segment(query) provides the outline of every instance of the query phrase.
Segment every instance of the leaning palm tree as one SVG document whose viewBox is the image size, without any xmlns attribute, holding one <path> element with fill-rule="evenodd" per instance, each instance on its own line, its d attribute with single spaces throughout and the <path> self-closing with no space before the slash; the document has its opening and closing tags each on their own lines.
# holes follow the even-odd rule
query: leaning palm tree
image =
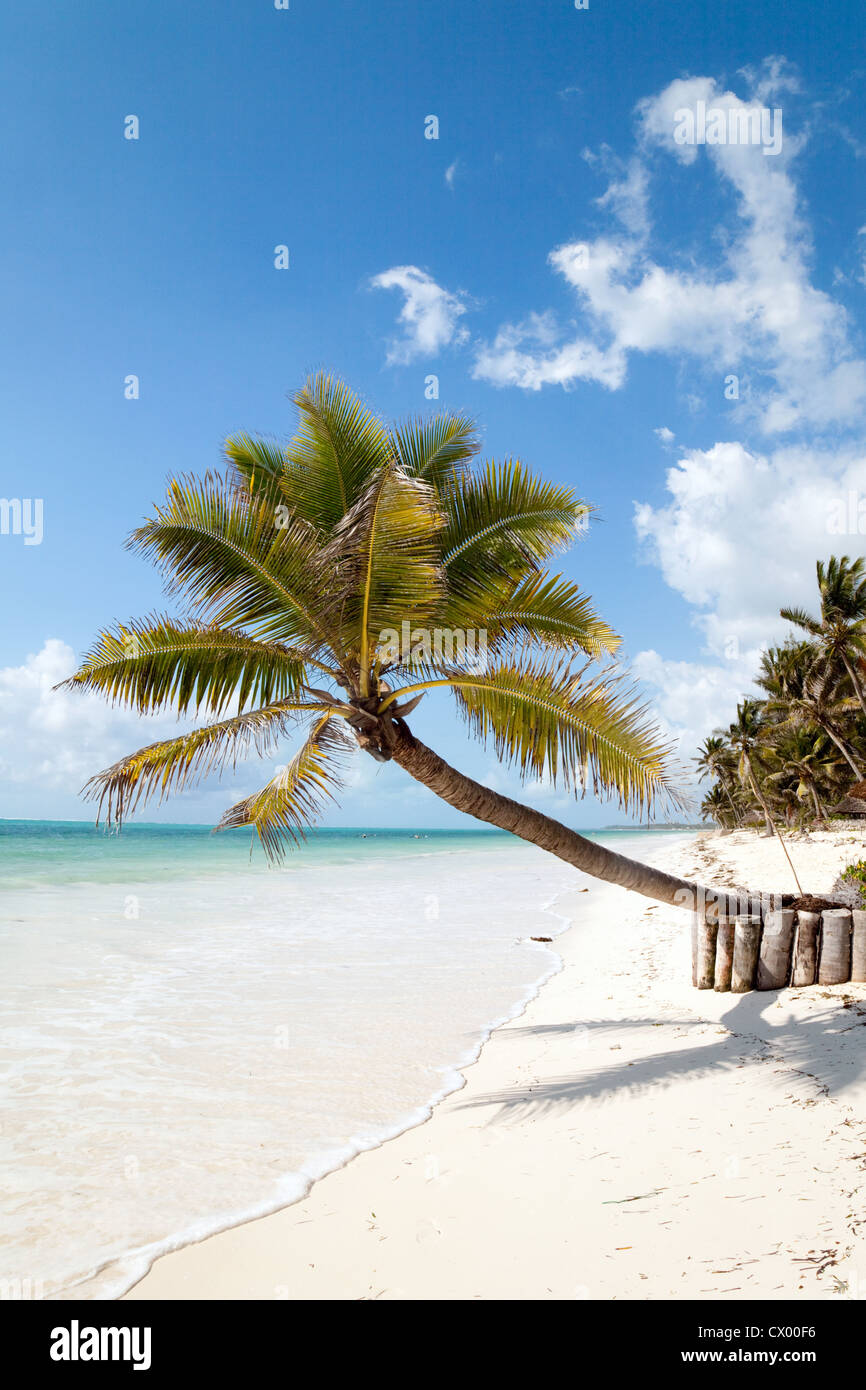
<svg viewBox="0 0 866 1390">
<path fill-rule="evenodd" d="M 164 797 L 252 752 L 268 757 L 301 725 L 301 742 L 291 758 L 262 789 L 227 809 L 218 828 L 253 826 L 270 858 L 278 858 L 339 790 L 342 762 L 355 744 L 379 761 L 391 761 L 457 809 L 527 840 L 592 875 L 676 905 L 737 911 L 736 901 L 626 858 L 457 771 L 413 734 L 408 718 L 428 692 L 449 691 L 469 729 L 524 776 L 613 796 L 631 813 L 678 805 L 667 749 L 633 690 L 610 663 L 620 641 L 576 585 L 545 565 L 584 528 L 590 509 L 571 489 L 543 482 L 518 462 L 478 464 L 476 430 L 463 416 L 447 415 L 387 428 L 343 383 L 319 374 L 296 395 L 299 425 L 287 447 L 244 435 L 228 441 L 226 473 L 171 481 L 166 500 L 128 541 L 162 568 L 171 594 L 184 603 L 181 617 L 159 615 L 105 629 L 67 686 L 100 692 L 145 714 L 166 709 L 208 717 L 196 730 L 144 747 L 92 778 L 84 790 L 116 825 L 154 795 Z"/>
</svg>

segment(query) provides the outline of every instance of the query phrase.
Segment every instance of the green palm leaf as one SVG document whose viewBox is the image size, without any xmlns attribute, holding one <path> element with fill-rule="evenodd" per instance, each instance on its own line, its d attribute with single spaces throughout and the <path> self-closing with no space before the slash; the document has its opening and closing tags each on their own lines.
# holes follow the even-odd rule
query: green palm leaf
<svg viewBox="0 0 866 1390">
<path fill-rule="evenodd" d="M 168 581 L 169 592 L 183 595 L 198 617 L 214 625 L 249 628 L 257 636 L 290 644 L 327 644 L 329 634 L 322 621 L 322 565 L 320 548 L 308 525 L 294 518 L 284 525 L 268 505 L 245 500 L 221 477 L 209 474 L 202 480 L 180 479 L 171 483 L 165 504 L 156 510 L 154 517 L 132 533 L 128 544 L 156 561 Z"/>
<path fill-rule="evenodd" d="M 523 777 L 545 778 L 573 790 L 585 791 L 591 779 L 593 793 L 616 794 L 624 809 L 643 812 L 659 801 L 678 807 L 684 803 L 674 789 L 668 767 L 670 748 L 662 743 L 633 690 L 624 687 L 621 676 L 603 676 L 586 681 L 586 666 L 576 669 L 571 662 L 549 656 L 538 658 L 519 657 L 486 673 L 454 671 L 443 677 L 405 688 L 389 696 L 390 703 L 427 688 L 451 687 L 472 731 L 484 741 L 492 740 L 499 759 L 518 768 Z"/>
<path fill-rule="evenodd" d="M 261 757 L 271 754 L 281 738 L 286 736 L 295 717 L 302 712 L 323 709 L 318 702 L 280 701 L 270 706 L 237 715 L 178 736 L 149 745 L 124 758 L 90 779 L 83 790 L 84 799 L 98 801 L 98 820 L 106 806 L 105 818 L 108 824 L 118 824 L 158 793 L 160 801 L 213 773 L 221 774 L 227 766 L 236 767 L 238 760 L 254 752 Z"/>
<path fill-rule="evenodd" d="M 261 791 L 237 803 L 226 812 L 217 826 L 218 830 L 248 826 L 254 827 L 268 857 L 273 861 L 281 859 L 287 838 L 296 843 L 305 838 L 305 831 L 312 822 L 320 818 L 327 802 L 334 799 L 336 790 L 341 786 L 340 769 L 353 748 L 352 741 L 340 727 L 336 717 L 328 711 L 313 721 L 308 738 L 287 765 L 280 769 Z"/>
<path fill-rule="evenodd" d="M 415 418 L 394 428 L 391 437 L 391 445 L 394 456 L 398 463 L 409 476 L 419 478 L 441 491 L 465 473 L 468 464 L 478 451 L 479 443 L 474 422 L 468 416 L 438 415 L 429 419 Z"/>
<path fill-rule="evenodd" d="M 132 705 L 141 713 L 151 713 L 172 705 L 182 716 L 192 707 L 216 716 L 234 702 L 241 712 L 250 704 L 268 705 L 297 692 L 302 684 L 309 655 L 275 642 L 258 642 L 237 631 L 198 624 L 183 626 L 168 617 L 155 616 L 140 622 L 133 621 L 102 633 L 74 675 L 60 687 L 99 691 L 112 700 Z"/>
<path fill-rule="evenodd" d="M 274 441 L 244 434 L 227 439 L 224 450 L 228 467 L 228 475 L 238 488 L 270 507 L 274 512 L 285 500 L 281 486 L 282 475 L 286 462 L 285 448 Z"/>
<path fill-rule="evenodd" d="M 496 641 L 500 634 L 511 640 L 534 642 L 566 650 L 577 648 L 596 658 L 611 655 L 618 649 L 622 639 L 596 613 L 588 596 L 575 584 L 559 575 L 551 576 L 545 572 L 531 574 L 501 597 L 499 603 L 475 617 L 488 632 L 488 643 Z"/>
<path fill-rule="evenodd" d="M 329 534 L 364 493 L 374 476 L 391 458 L 390 440 L 385 428 L 354 393 L 342 382 L 323 372 L 309 380 L 293 399 L 301 416 L 298 430 L 288 445 L 281 488 L 292 515 L 309 522 L 321 533 Z"/>
<path fill-rule="evenodd" d="M 504 574 L 516 579 L 537 571 L 556 550 L 572 542 L 590 510 L 572 490 L 544 482 L 530 474 L 520 462 L 510 461 L 501 464 L 488 463 L 481 474 L 461 477 L 441 496 L 448 523 L 442 537 L 443 561 L 451 591 L 457 596 L 471 595 L 486 575 Z"/>
<path fill-rule="evenodd" d="M 435 612 L 441 590 L 438 541 L 441 520 L 433 491 L 419 479 L 410 478 L 394 465 L 385 465 L 337 528 L 333 541 L 324 553 L 331 576 L 332 611 L 338 615 L 342 644 L 359 665 L 361 696 L 368 696 L 371 659 L 384 629 L 397 628 L 408 615 L 421 622 Z"/>
</svg>

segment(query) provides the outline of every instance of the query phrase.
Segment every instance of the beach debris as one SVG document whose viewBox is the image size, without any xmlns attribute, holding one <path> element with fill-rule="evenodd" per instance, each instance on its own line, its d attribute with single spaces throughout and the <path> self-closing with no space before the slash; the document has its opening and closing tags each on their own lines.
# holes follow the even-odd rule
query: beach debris
<svg viewBox="0 0 866 1390">
<path fill-rule="evenodd" d="M 536 942 L 545 942 L 543 943 L 551 942 L 554 938 L 547 936 L 533 936 L 529 939 Z"/>
<path fill-rule="evenodd" d="M 668 1189 L 666 1188 L 659 1188 L 647 1193 L 635 1195 L 620 1199 L 609 1199 L 602 1202 L 601 1205 L 620 1204 L 624 1204 L 638 1201 L 655 1196 Z M 623 1248 L 632 1248 L 630 1247 L 620 1247 Z"/>
</svg>

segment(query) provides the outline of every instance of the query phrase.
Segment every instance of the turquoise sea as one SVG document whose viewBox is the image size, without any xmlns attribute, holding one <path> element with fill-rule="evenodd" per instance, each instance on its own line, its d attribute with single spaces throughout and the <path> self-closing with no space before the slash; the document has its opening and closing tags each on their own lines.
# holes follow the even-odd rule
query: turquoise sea
<svg viewBox="0 0 866 1390">
<path fill-rule="evenodd" d="M 460 1072 L 495 1025 L 516 1013 L 558 964 L 555 954 L 530 936 L 554 936 L 569 924 L 557 910 L 557 899 L 589 881 L 557 860 L 505 834 L 483 830 L 325 830 L 316 832 L 278 869 L 270 868 L 246 831 L 215 835 L 205 826 L 131 825 L 118 836 L 81 823 L 0 822 L 0 970 L 2 974 L 0 1145 L 4 1177 L 0 1206 L 0 1284 L 46 1297 L 113 1298 L 137 1280 L 159 1253 L 297 1200 L 317 1177 L 424 1118 L 435 1101 L 461 1083 Z M 638 856 L 656 848 L 665 831 L 601 831 L 597 837 Z"/>
</svg>

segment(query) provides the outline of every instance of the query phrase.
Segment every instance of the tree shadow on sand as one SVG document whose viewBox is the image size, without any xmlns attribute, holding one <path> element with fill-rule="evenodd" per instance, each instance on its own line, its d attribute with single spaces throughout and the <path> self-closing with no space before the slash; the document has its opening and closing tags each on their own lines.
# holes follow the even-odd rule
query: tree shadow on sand
<svg viewBox="0 0 866 1390">
<path fill-rule="evenodd" d="M 653 1028 L 659 1026 L 706 1030 L 716 1025 L 729 1031 L 710 1040 L 623 1059 L 609 1049 L 599 1066 L 583 1066 L 576 1073 L 508 1088 L 463 1103 L 465 1108 L 500 1107 L 500 1118 L 528 1117 L 558 1111 L 587 1100 L 641 1095 L 689 1079 L 711 1076 L 749 1064 L 775 1063 L 780 1091 L 790 1086 L 791 1073 L 812 1076 L 827 1094 L 843 1099 L 866 1075 L 866 1004 L 860 1000 L 841 1007 L 839 997 L 804 1018 L 784 1015 L 784 1002 L 779 1021 L 763 1016 L 779 999 L 777 992 L 743 994 L 718 1020 L 694 1017 L 683 1019 L 658 1018 L 599 1019 L 505 1029 L 503 1036 L 543 1040 L 545 1036 L 575 1037 L 575 1045 L 586 1059 L 597 1050 L 613 1047 L 608 1038 L 622 1037 L 624 1030 L 643 1030 L 650 1049 Z"/>
</svg>

